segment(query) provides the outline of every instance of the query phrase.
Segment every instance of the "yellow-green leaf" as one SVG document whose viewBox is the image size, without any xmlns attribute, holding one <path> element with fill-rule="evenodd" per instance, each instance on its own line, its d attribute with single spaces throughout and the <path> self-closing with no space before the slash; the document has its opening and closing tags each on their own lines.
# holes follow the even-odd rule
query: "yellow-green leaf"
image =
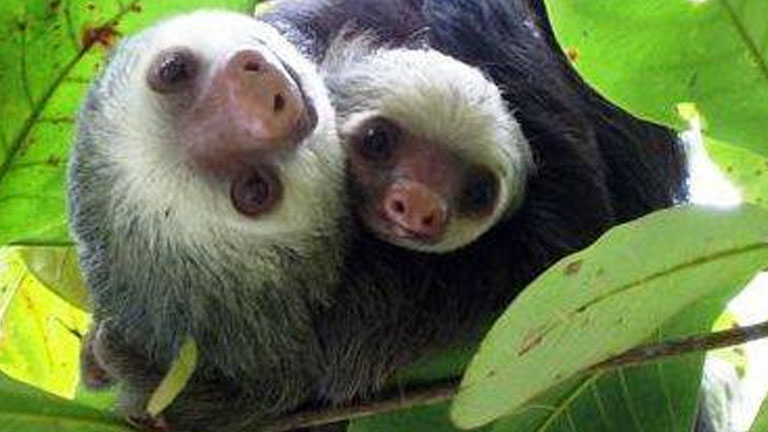
<svg viewBox="0 0 768 432">
<path fill-rule="evenodd" d="M 158 387 L 153 393 L 148 402 L 147 407 L 147 412 L 152 416 L 156 416 L 168 406 L 185 387 L 196 367 L 198 352 L 196 342 L 191 337 L 187 337 L 181 347 L 177 356 L 172 363 L 170 368 Z"/>
<path fill-rule="evenodd" d="M 84 334 L 91 320 L 87 313 L 66 301 L 40 283 L 26 268 L 19 254 L 12 249 L 0 249 L 0 371 L 14 378 L 63 397 L 73 398 L 79 375 L 79 363 L 80 335 Z"/>
</svg>

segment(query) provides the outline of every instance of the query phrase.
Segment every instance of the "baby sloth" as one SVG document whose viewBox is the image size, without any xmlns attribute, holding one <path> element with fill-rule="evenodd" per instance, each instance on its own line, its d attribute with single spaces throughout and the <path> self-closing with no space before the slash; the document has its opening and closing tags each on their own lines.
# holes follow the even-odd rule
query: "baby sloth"
<svg viewBox="0 0 768 432">
<path fill-rule="evenodd" d="M 338 281 L 344 241 L 342 195 L 343 156 L 328 95 L 316 69 L 271 26 L 240 14 L 205 11 L 172 18 L 121 42 L 90 91 L 79 117 L 77 137 L 69 168 L 69 211 L 80 260 L 93 299 L 94 325 L 83 353 L 85 380 L 96 386 L 111 378 L 121 383 L 122 408 L 130 418 L 156 428 L 223 432 L 238 429 L 291 409 L 304 400 L 317 365 L 302 359 L 321 357 L 308 312 L 327 301 Z M 199 348 L 198 366 L 190 383 L 159 420 L 143 418 L 147 401 L 187 337 L 193 337 Z"/>
<path fill-rule="evenodd" d="M 444 253 L 471 243 L 501 219 L 510 215 L 521 205 L 528 175 L 534 170 L 529 145 L 517 122 L 505 105 L 498 87 L 475 68 L 431 49 L 375 48 L 363 36 L 351 41 L 338 41 L 331 46 L 321 68 L 336 110 L 341 136 L 349 159 L 354 197 L 352 203 L 366 227 L 379 237 L 396 245 L 425 252 Z"/>
</svg>

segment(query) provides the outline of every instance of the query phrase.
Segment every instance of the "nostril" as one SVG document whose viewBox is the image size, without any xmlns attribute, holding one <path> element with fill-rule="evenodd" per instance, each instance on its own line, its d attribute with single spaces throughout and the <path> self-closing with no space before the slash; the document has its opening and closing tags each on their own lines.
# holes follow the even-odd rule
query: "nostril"
<svg viewBox="0 0 768 432">
<path fill-rule="evenodd" d="M 428 216 L 427 216 L 422 219 L 422 225 L 425 227 L 430 228 L 434 226 L 436 219 L 435 215 L 433 214 Z"/>
<path fill-rule="evenodd" d="M 406 209 L 404 203 L 400 200 L 395 200 L 392 204 L 391 208 L 395 213 L 400 214 L 404 214 Z"/>
<path fill-rule="evenodd" d="M 261 69 L 261 65 L 256 61 L 254 60 L 250 60 L 246 62 L 245 63 L 243 67 L 245 71 L 250 72 L 259 72 Z"/>
<path fill-rule="evenodd" d="M 286 105 L 285 99 L 283 95 L 278 93 L 274 96 L 273 103 L 273 109 L 275 113 L 282 111 L 285 107 L 285 103 Z"/>
</svg>

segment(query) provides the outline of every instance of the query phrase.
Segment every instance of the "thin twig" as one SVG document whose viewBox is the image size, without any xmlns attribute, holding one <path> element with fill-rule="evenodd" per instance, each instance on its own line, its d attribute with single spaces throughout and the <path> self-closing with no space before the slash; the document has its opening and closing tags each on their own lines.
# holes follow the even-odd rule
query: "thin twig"
<svg viewBox="0 0 768 432">
<path fill-rule="evenodd" d="M 335 423 L 346 420 L 357 419 L 374 415 L 421 406 L 431 405 L 450 400 L 455 394 L 458 387 L 458 379 L 453 379 L 434 384 L 426 388 L 414 389 L 395 395 L 389 395 L 380 399 L 352 406 L 335 408 L 323 410 L 301 412 L 281 418 L 263 427 L 260 431 L 265 432 L 283 432 L 303 428 Z"/>
<path fill-rule="evenodd" d="M 590 370 L 601 370 L 616 367 L 633 365 L 663 358 L 701 351 L 705 351 L 737 345 L 754 340 L 768 337 L 768 321 L 755 325 L 735 328 L 701 335 L 696 335 L 676 340 L 667 341 L 656 344 L 650 344 L 630 349 L 618 355 L 592 366 Z"/>
</svg>

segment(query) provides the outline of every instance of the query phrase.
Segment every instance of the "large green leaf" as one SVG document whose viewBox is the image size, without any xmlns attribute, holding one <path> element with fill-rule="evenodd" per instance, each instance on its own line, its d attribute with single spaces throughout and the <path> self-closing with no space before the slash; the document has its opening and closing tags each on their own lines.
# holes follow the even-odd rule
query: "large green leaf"
<svg viewBox="0 0 768 432">
<path fill-rule="evenodd" d="M 657 432 L 690 432 L 698 400 L 704 353 L 698 353 L 669 359 L 665 361 L 610 371 L 601 371 L 593 376 L 576 378 L 560 385 L 522 407 L 515 413 L 478 430 L 490 430 L 494 432 L 570 432 L 577 430 L 596 432 L 632 431 Z M 433 406 L 419 407 L 370 417 L 352 422 L 349 432 L 362 432 L 428 430 L 434 432 L 454 432 L 459 430 L 448 419 L 448 402 Z M 660 341 L 691 334 L 706 333 L 733 293 L 726 292 L 719 297 L 708 297 L 672 319 L 658 330 L 654 339 Z M 429 368 L 446 371 L 444 367 L 452 357 L 441 355 L 443 362 L 423 361 L 406 375 L 410 378 L 429 377 Z M 456 354 L 467 351 L 454 349 L 452 353 L 454 360 L 463 357 Z M 455 374 L 436 377 L 441 379 Z M 453 367 L 458 367 L 463 363 L 456 363 Z"/>
<path fill-rule="evenodd" d="M 768 155 L 768 17 L 768 2 L 763 0 L 629 0 L 618 3 L 613 0 L 547 0 L 546 4 L 559 41 L 569 55 L 578 71 L 602 94 L 634 114 L 681 129 L 687 125 L 675 112 L 679 103 L 693 103 L 703 118 L 703 127 L 705 134 L 729 143 L 745 146 L 757 153 Z"/>
<path fill-rule="evenodd" d="M 743 286 L 749 278 L 768 263 L 768 213 L 761 209 L 748 206 L 732 210 L 722 210 L 688 207 L 665 210 L 613 229 L 589 248 L 562 260 L 547 271 L 525 290 L 496 323 L 483 342 L 465 375 L 452 409 L 452 418 L 460 427 L 475 427 L 514 412 L 551 388 L 573 377 L 588 367 L 640 343 L 652 336 L 661 325 L 705 298 Z"/>
<path fill-rule="evenodd" d="M 43 392 L 13 380 L 0 373 L 0 431 L 7 432 L 46 432 L 50 431 L 63 432 L 131 432 L 131 429 L 115 416 L 76 404 Z"/>
<path fill-rule="evenodd" d="M 84 334 L 89 324 L 90 318 L 86 312 L 75 307 L 41 284 L 27 269 L 17 251 L 3 247 L 0 251 L 0 371 L 14 378 L 67 398 L 74 397 L 79 375 L 79 365 L 80 335 Z"/>
<path fill-rule="evenodd" d="M 73 136 L 73 126 L 78 106 L 90 81 L 103 61 L 106 49 L 114 44 L 120 35 L 132 33 L 170 14 L 202 7 L 217 7 L 252 12 L 254 0 L 170 0 L 146 2 L 132 1 L 48 0 L 15 1 L 5 0 L 0 2 L 0 93 L 0 231 L 0 245 L 11 243 L 63 244 L 69 242 L 64 204 L 64 182 L 68 150 Z"/>
<path fill-rule="evenodd" d="M 697 409 L 704 353 L 696 353 L 647 364 L 607 371 L 601 371 L 586 377 L 580 376 L 556 387 L 522 407 L 515 413 L 496 422 L 493 432 L 571 432 L 575 430 L 584 430 L 592 432 L 689 432 Z M 687 309 L 660 328 L 653 337 L 656 342 L 686 335 L 704 333 L 710 330 L 713 321 L 720 314 L 732 293 L 727 291 L 717 297 L 705 298 L 693 307 Z"/>
</svg>

